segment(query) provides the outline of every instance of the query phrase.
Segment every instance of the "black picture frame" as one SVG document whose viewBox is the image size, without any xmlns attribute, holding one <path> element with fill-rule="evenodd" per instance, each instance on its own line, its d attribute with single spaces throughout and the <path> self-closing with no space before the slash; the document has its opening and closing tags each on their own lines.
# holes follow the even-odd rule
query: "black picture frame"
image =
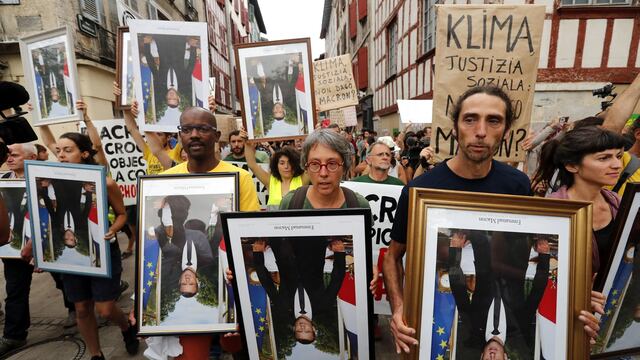
<svg viewBox="0 0 640 360">
<path fill-rule="evenodd" d="M 260 309 L 260 303 L 249 296 L 250 281 L 265 292 L 264 306 L 267 314 L 271 314 L 271 302 L 256 274 L 250 278 L 238 274 L 248 274 L 245 259 L 250 238 L 265 238 L 272 246 L 276 238 L 283 244 L 289 239 L 292 249 L 296 241 L 309 242 L 305 248 L 307 254 L 310 241 L 316 242 L 320 248 L 329 242 L 322 243 L 322 238 L 347 236 L 343 244 L 348 244 L 350 235 L 352 243 L 351 254 L 354 261 L 351 269 L 345 272 L 346 277 L 353 276 L 353 287 L 358 306 L 345 302 L 346 294 L 341 292 L 336 295 L 336 312 L 340 314 L 353 306 L 358 331 L 357 334 L 358 358 L 375 359 L 373 332 L 373 299 L 368 289 L 368 285 L 372 276 L 370 235 L 371 219 L 371 209 L 332 209 L 330 210 L 298 210 L 263 212 L 232 212 L 221 214 L 222 218 L 229 266 L 234 275 L 232 282 L 239 322 L 243 336 L 243 343 L 252 359 L 265 358 L 265 354 L 260 351 L 255 334 L 254 317 L 248 318 L 254 311 L 253 307 Z M 284 328 L 286 336 L 273 325 L 273 320 L 266 316 L 259 321 L 265 322 L 265 329 L 261 329 L 263 338 L 262 344 L 269 340 L 271 356 L 266 358 L 281 358 L 277 344 L 285 344 L 289 347 L 282 346 L 289 355 L 297 357 L 309 353 L 318 355 L 317 351 L 323 351 L 316 347 L 320 342 L 314 339 L 308 344 L 303 344 L 295 339 L 291 333 L 295 329 L 282 322 L 279 328 Z M 349 341 L 347 327 L 354 329 L 353 322 L 347 323 L 350 319 L 338 317 L 336 325 L 338 353 L 350 358 L 346 346 Z M 321 325 L 314 320 L 313 325 L 314 333 L 319 337 L 326 334 L 331 327 L 324 327 L 325 333 L 321 334 Z M 329 325 L 333 319 L 333 307 L 322 316 L 313 315 L 313 319 L 328 319 Z M 281 277 L 280 268 L 276 266 L 277 277 L 281 283 L 286 280 Z M 361 255 L 365 260 L 364 264 L 356 261 Z M 348 280 L 343 280 L 341 291 L 348 288 L 344 287 Z M 331 263 L 331 276 L 340 276 L 335 274 Z M 366 306 L 362 306 L 360 301 L 366 298 Z M 344 233 L 349 228 L 360 230 Z M 307 266 L 314 263 L 301 260 Z M 299 345 L 302 353 L 296 352 Z M 290 318 L 284 319 L 293 319 L 293 309 Z M 341 330 L 344 335 L 341 342 Z M 268 227 L 273 231 L 265 231 Z M 336 345 L 334 338 L 331 342 Z M 325 275 L 327 270 L 323 268 Z"/>
<path fill-rule="evenodd" d="M 143 176 L 138 179 L 138 229 L 139 239 L 136 250 L 135 312 L 138 335 L 151 336 L 197 334 L 236 331 L 235 314 L 226 297 L 221 276 L 219 259 L 222 224 L 219 217 L 220 212 L 239 210 L 239 174 L 234 172 L 159 175 Z M 183 277 L 190 266 L 197 285 L 189 294 L 182 289 Z M 185 266 L 183 255 L 190 233 L 196 255 L 193 265 L 189 259 Z M 164 218 L 165 206 L 171 210 L 171 236 Z M 177 287 L 163 287 L 163 282 L 174 280 Z M 177 240 L 182 233 L 184 240 Z M 182 221 L 182 227 L 175 222 Z"/>
</svg>

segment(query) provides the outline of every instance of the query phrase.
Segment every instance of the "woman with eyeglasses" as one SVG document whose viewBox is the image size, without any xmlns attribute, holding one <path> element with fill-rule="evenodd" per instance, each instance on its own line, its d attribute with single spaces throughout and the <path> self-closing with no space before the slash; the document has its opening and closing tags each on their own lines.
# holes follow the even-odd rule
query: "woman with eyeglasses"
<svg viewBox="0 0 640 360">
<path fill-rule="evenodd" d="M 245 141 L 244 153 L 248 166 L 261 183 L 269 189 L 269 197 L 267 205 L 269 209 L 278 210 L 283 197 L 290 192 L 310 183 L 309 177 L 300 164 L 300 153 L 290 146 L 283 147 L 274 153 L 270 159 L 268 171 L 261 167 L 257 162 L 255 155 L 256 150 L 254 144 Z M 246 132 L 243 130 L 240 135 L 246 139 Z"/>
<path fill-rule="evenodd" d="M 296 191 L 306 191 L 303 204 L 298 208 L 307 209 L 324 209 L 354 207 L 347 204 L 349 199 L 355 199 L 360 207 L 369 208 L 368 201 L 361 195 L 340 187 L 341 178 L 350 170 L 352 158 L 352 146 L 345 138 L 330 130 L 317 130 L 308 136 L 303 145 L 301 161 L 307 171 L 311 184 Z M 291 191 L 281 200 L 280 209 L 289 209 L 296 192 Z"/>
</svg>

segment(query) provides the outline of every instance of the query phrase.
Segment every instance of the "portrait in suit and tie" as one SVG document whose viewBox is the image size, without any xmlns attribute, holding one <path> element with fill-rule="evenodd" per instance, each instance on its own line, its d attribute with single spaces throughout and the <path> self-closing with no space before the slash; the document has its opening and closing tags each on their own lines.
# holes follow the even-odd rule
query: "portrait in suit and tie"
<svg viewBox="0 0 640 360">
<path fill-rule="evenodd" d="M 312 86 L 313 79 L 310 68 L 312 65 L 309 52 L 310 45 L 306 39 L 298 39 L 250 44 L 241 44 L 237 48 L 237 63 L 239 68 L 242 93 L 242 110 L 248 134 L 250 139 L 275 139 L 306 135 L 313 130 L 315 101 Z"/>
<path fill-rule="evenodd" d="M 482 359 L 505 359 L 509 358 L 528 359 L 534 358 L 536 336 L 535 332 L 536 312 L 545 291 L 550 274 L 550 263 L 552 248 L 557 241 L 556 237 L 549 235 L 458 229 L 439 230 L 450 235 L 447 261 L 450 290 L 458 313 L 457 339 L 455 352 L 458 359 L 477 358 L 479 354 Z"/>
<path fill-rule="evenodd" d="M 251 283 L 260 286 L 260 292 L 266 294 L 270 317 L 264 319 L 270 326 L 265 330 L 264 337 L 273 337 L 280 358 L 289 358 L 287 354 L 295 353 L 318 357 L 332 358 L 339 347 L 338 334 L 341 328 L 338 315 L 338 297 L 350 264 L 353 264 L 352 241 L 348 236 L 319 236 L 302 238 L 291 237 L 285 238 L 271 237 L 243 239 L 243 250 L 245 254 L 245 265 L 250 279 L 256 278 Z M 263 340 L 260 344 L 264 353 L 268 353 L 269 342 Z M 257 298 L 252 300 L 252 305 L 259 302 L 255 291 L 249 293 Z"/>
</svg>

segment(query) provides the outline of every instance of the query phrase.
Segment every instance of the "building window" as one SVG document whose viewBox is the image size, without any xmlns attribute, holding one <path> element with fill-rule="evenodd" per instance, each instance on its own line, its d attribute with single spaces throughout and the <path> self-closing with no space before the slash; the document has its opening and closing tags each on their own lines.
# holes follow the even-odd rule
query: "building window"
<svg viewBox="0 0 640 360">
<path fill-rule="evenodd" d="M 398 37 L 397 30 L 397 21 L 394 19 L 392 23 L 387 27 L 387 77 L 389 77 L 396 74 L 397 62 L 397 41 Z"/>
<path fill-rule="evenodd" d="M 630 0 L 561 0 L 561 5 L 566 6 L 575 6 L 596 5 L 626 5 L 630 4 Z"/>
<path fill-rule="evenodd" d="M 435 28 L 435 6 L 436 0 L 424 0 L 423 5 L 423 52 L 425 54 L 435 48 L 435 37 L 436 33 Z"/>
<path fill-rule="evenodd" d="M 149 20 L 163 20 L 167 21 L 170 20 L 169 15 L 153 2 L 149 2 L 148 5 Z"/>
<path fill-rule="evenodd" d="M 80 5 L 82 16 L 87 19 L 91 20 L 97 24 L 102 24 L 102 17 L 103 13 L 102 4 L 101 0 L 80 0 Z"/>
</svg>

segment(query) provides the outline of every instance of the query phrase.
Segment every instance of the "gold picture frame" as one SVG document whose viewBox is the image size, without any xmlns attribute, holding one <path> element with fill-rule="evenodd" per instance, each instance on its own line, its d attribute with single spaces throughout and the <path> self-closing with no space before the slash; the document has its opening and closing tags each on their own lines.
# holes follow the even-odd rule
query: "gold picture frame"
<svg viewBox="0 0 640 360">
<path fill-rule="evenodd" d="M 527 255 L 539 250 L 537 241 L 546 241 L 547 258 L 551 264 L 555 256 L 557 267 L 555 272 L 547 265 L 548 275 L 541 271 L 546 286 L 553 283 L 554 331 L 555 338 L 567 340 L 542 344 L 539 327 L 543 321 L 535 320 L 535 330 L 529 329 L 533 326 L 530 321 L 520 334 L 535 334 L 524 340 L 534 340 L 538 346 L 527 347 L 525 351 L 551 351 L 561 358 L 579 359 L 589 357 L 588 339 L 578 318 L 580 310 L 589 309 L 590 303 L 589 299 L 592 279 L 591 272 L 592 205 L 587 202 L 492 194 L 410 188 L 406 269 L 404 291 L 404 317 L 409 327 L 416 329 L 415 337 L 419 343 L 406 358 L 414 359 L 437 358 L 434 349 L 449 354 L 441 358 L 465 358 L 456 355 L 456 348 L 462 355 L 468 342 L 457 341 L 457 331 L 469 330 L 465 335 L 472 334 L 473 324 L 465 328 L 459 320 L 458 311 L 461 306 L 456 304 L 454 296 L 446 294 L 450 311 L 449 333 L 435 326 L 442 317 L 436 306 L 441 304 L 439 291 L 442 284 L 451 286 L 451 278 L 442 278 L 443 273 L 437 271 L 438 266 L 443 266 L 442 258 L 446 258 L 446 264 L 451 264 L 450 256 L 442 253 L 451 254 L 451 237 L 442 237 L 448 231 L 453 234 L 465 228 L 470 234 L 483 231 L 486 240 L 492 283 L 497 277 L 493 258 L 497 233 L 503 233 L 502 239 L 518 234 L 516 240 L 524 238 L 530 246 Z M 475 291 L 481 282 L 478 275 L 466 283 L 466 291 Z M 509 331 L 504 330 L 506 340 L 502 346 L 507 352 L 521 350 L 514 347 L 509 349 Z M 539 300 L 529 315 L 534 319 L 540 316 Z M 433 322 L 434 326 L 431 332 L 420 329 L 423 322 Z M 472 238 L 461 249 L 468 246 L 472 254 L 477 250 Z M 471 265 L 472 273 L 477 274 L 476 268 L 480 262 L 472 258 Z M 479 335 L 487 345 L 494 339 L 486 339 L 488 331 Z M 510 309 L 505 295 L 503 303 L 507 309 L 519 314 L 517 310 Z M 434 343 L 436 334 L 445 336 L 439 343 Z M 555 235 L 556 242 L 540 239 Z M 526 270 L 531 266 L 533 259 L 528 256 Z M 539 293 L 541 298 L 548 290 L 547 286 Z M 519 279 L 522 283 L 535 281 L 525 278 Z M 515 241 L 501 243 L 510 244 L 512 252 Z M 537 274 L 541 266 L 536 265 L 533 271 Z M 443 244 L 449 250 L 442 252 L 440 248 Z M 473 321 L 469 312 L 466 321 Z M 503 315 L 508 325 L 510 317 Z M 509 251 L 509 260 L 514 257 Z"/>
</svg>

